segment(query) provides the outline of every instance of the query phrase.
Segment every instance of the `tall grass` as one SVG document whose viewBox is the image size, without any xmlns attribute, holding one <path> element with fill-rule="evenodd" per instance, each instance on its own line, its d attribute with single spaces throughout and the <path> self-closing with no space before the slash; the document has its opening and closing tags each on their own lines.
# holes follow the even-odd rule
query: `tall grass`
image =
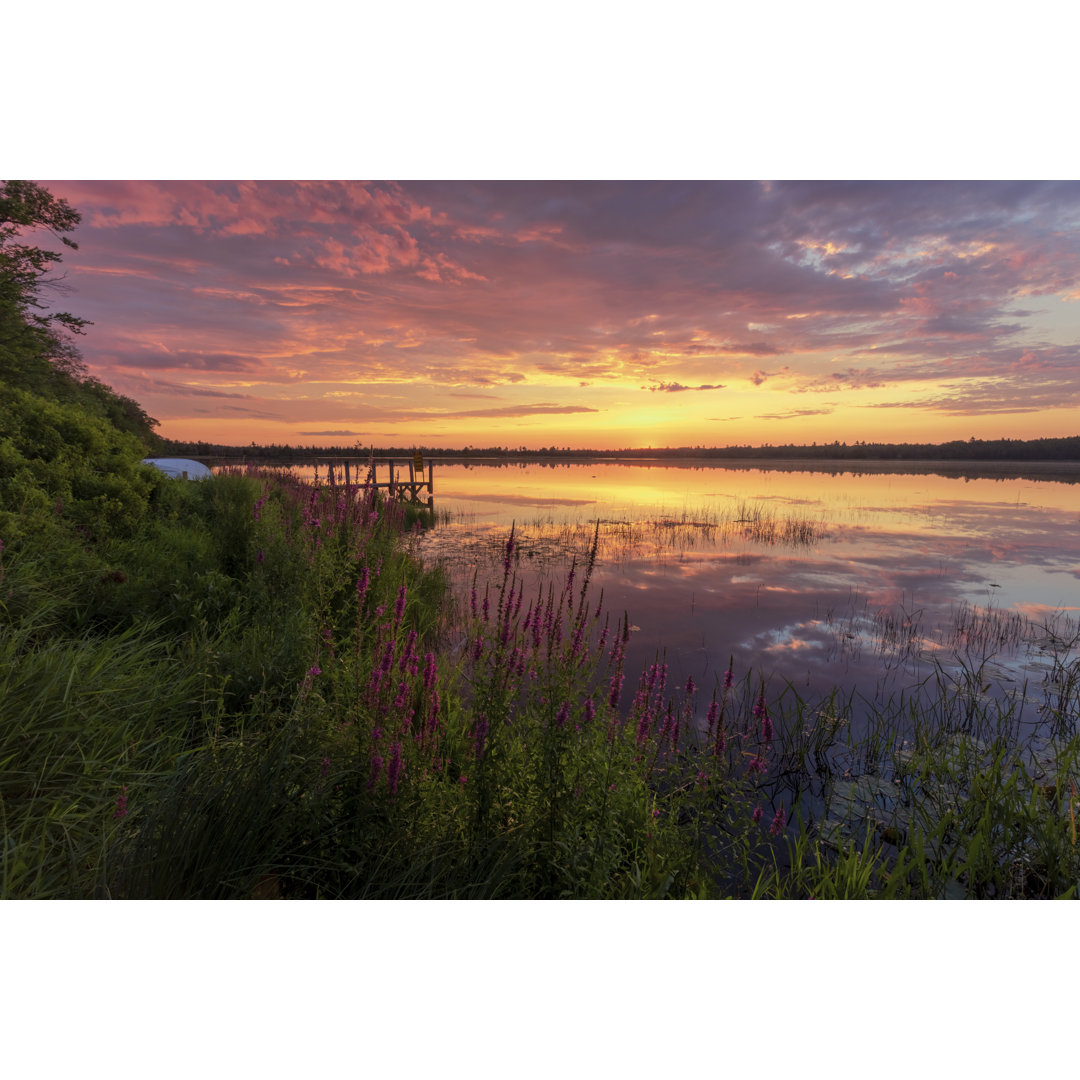
<svg viewBox="0 0 1080 1080">
<path fill-rule="evenodd" d="M 1079 871 L 1075 834 L 1079 673 L 1068 642 L 1060 639 L 1047 683 L 1039 740 L 1019 730 L 1016 710 L 984 691 L 990 668 L 973 665 L 966 681 L 941 671 L 929 705 L 909 698 L 874 706 L 837 693 L 815 703 L 730 666 L 713 687 L 671 686 L 662 654 L 642 672 L 626 671 L 631 616 L 606 613 L 589 585 L 605 547 L 600 524 L 562 577 L 527 585 L 528 548 L 512 529 L 488 585 L 479 577 L 452 603 L 446 579 L 415 559 L 416 513 L 374 491 L 305 484 L 290 475 L 237 470 L 202 484 L 163 486 L 139 533 L 81 543 L 59 530 L 53 552 L 3 553 L 0 620 L 0 789 L 4 831 L 0 891 L 4 897 L 285 898 L 1041 896 L 1075 894 Z"/>
</svg>

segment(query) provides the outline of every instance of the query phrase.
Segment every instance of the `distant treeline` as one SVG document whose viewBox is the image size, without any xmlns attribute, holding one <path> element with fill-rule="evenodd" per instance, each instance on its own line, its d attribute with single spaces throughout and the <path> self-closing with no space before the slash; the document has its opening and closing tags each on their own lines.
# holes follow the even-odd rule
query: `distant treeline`
<svg viewBox="0 0 1080 1080">
<path fill-rule="evenodd" d="M 297 463 L 329 458 L 408 457 L 418 449 L 432 459 L 553 458 L 599 459 L 817 460 L 832 461 L 872 460 L 889 461 L 1002 461 L 1007 462 L 1080 461 L 1080 435 L 1060 438 L 983 440 L 974 438 L 940 443 L 895 443 L 839 442 L 827 443 L 713 447 L 699 446 L 594 450 L 552 446 L 533 450 L 502 446 L 453 449 L 408 446 L 402 447 L 327 447 L 275 444 L 240 446 L 163 439 L 158 453 L 196 458 L 256 462 Z"/>
</svg>

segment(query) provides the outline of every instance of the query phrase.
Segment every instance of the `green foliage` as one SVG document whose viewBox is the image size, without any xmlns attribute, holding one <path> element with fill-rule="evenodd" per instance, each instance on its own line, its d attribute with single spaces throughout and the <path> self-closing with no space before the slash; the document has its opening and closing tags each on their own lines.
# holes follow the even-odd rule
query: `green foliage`
<svg viewBox="0 0 1080 1080">
<path fill-rule="evenodd" d="M 136 436 L 144 452 L 158 440 L 152 431 L 158 424 L 135 402 L 88 375 L 72 338 L 85 332 L 87 321 L 66 312 L 49 310 L 45 297 L 46 290 L 62 288 L 62 282 L 50 275 L 61 258 L 60 252 L 25 242 L 24 233 L 46 233 L 70 249 L 79 246 L 65 234 L 75 229 L 81 217 L 65 200 L 54 198 L 46 189 L 27 181 L 5 181 L 0 187 L 0 389 L 6 397 L 12 389 L 26 390 L 58 403 L 74 404 L 120 431 Z M 0 422 L 0 437 L 13 430 Z"/>
<path fill-rule="evenodd" d="M 18 388 L 9 388 L 0 401 L 0 538 L 15 548 L 30 538 L 40 543 L 55 530 L 56 519 L 64 518 L 67 527 L 77 529 L 85 539 L 133 533 L 146 511 L 153 491 L 165 481 L 162 475 L 139 464 L 144 448 L 135 436 L 124 432 L 73 404 L 59 404 Z"/>
</svg>

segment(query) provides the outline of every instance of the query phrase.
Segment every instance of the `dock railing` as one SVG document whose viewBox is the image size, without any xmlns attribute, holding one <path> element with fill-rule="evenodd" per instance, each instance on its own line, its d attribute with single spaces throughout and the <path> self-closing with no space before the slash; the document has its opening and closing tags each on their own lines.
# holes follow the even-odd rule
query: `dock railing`
<svg viewBox="0 0 1080 1080">
<path fill-rule="evenodd" d="M 417 452 L 407 461 L 388 459 L 325 459 L 315 464 L 316 480 L 321 468 L 326 469 L 326 480 L 332 487 L 343 481 L 346 490 L 368 486 L 384 490 L 392 497 L 419 505 L 425 505 L 429 511 L 433 511 L 434 471 L 433 462 L 428 459 L 426 466 L 421 453 Z M 386 479 L 379 479 L 382 468 L 386 470 L 383 475 Z M 426 498 L 421 494 L 426 491 Z"/>
</svg>

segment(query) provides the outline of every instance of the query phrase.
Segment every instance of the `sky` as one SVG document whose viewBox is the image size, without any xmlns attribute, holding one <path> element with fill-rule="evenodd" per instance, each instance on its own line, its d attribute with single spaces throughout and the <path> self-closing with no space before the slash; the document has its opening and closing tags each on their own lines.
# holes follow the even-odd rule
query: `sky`
<svg viewBox="0 0 1080 1080">
<path fill-rule="evenodd" d="M 80 345 L 91 373 L 142 404 L 166 437 L 238 444 L 638 447 L 1062 436 L 1080 433 L 1080 184 L 1074 182 L 830 181 L 173 182 L 44 180 L 43 184 L 82 212 L 77 252 L 65 251 L 63 307 L 94 322 Z"/>
</svg>

